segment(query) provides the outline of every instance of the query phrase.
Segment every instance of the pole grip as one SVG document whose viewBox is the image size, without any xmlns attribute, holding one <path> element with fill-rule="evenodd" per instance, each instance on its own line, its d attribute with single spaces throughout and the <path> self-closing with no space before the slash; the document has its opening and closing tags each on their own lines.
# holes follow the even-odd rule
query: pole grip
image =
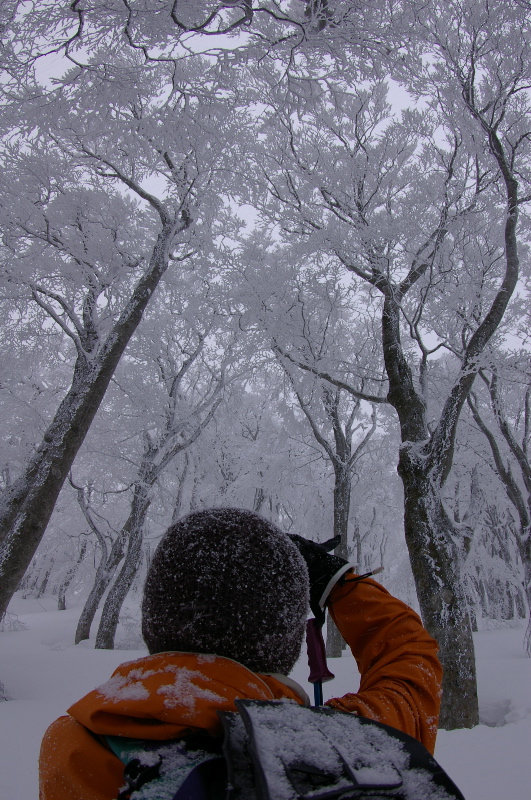
<svg viewBox="0 0 531 800">
<path fill-rule="evenodd" d="M 306 634 L 308 661 L 310 672 L 308 680 L 310 683 L 325 682 L 334 679 L 335 675 L 328 669 L 326 658 L 326 652 L 321 627 L 314 618 L 307 621 Z"/>
</svg>

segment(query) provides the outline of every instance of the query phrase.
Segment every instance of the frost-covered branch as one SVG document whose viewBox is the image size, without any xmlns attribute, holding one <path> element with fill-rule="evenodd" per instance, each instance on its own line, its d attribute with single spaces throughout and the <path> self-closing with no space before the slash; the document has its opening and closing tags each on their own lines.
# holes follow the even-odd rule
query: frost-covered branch
<svg viewBox="0 0 531 800">
<path fill-rule="evenodd" d="M 353 387 L 325 372 L 321 371 L 315 367 L 296 359 L 280 347 L 277 342 L 273 341 L 273 350 L 296 366 L 324 380 L 340 389 L 344 390 L 353 397 L 372 403 L 381 404 L 387 404 L 388 400 L 380 396 L 371 395 L 358 391 Z"/>
</svg>

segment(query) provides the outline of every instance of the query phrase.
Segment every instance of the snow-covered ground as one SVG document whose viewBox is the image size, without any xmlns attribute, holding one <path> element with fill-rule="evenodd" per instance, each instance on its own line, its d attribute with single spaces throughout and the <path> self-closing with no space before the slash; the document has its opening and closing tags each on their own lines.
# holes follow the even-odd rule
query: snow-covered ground
<svg viewBox="0 0 531 800">
<path fill-rule="evenodd" d="M 73 636 L 80 608 L 57 612 L 54 600 L 22 600 L 16 597 L 10 608 L 26 629 L 0 632 L 0 676 L 10 700 L 0 704 L 0 800 L 37 800 L 37 760 L 40 741 L 47 726 L 73 702 L 85 693 L 107 679 L 119 663 L 142 656 L 145 650 L 95 651 L 92 640 L 73 647 Z M 522 650 L 523 628 L 504 628 L 477 633 L 475 638 L 477 661 L 481 719 L 483 724 L 471 730 L 439 733 L 436 757 L 461 789 L 467 800 L 528 800 L 531 795 L 531 659 L 526 659 Z M 349 655 L 329 662 L 336 679 L 324 686 L 325 698 L 357 690 L 358 676 L 354 660 Z M 311 688 L 306 682 L 308 668 L 303 657 L 291 675 L 311 692 Z"/>
</svg>

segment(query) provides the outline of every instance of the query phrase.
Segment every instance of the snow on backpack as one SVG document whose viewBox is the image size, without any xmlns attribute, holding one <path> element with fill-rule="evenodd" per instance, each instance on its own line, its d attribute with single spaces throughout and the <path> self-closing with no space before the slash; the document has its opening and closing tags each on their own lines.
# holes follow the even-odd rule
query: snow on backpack
<svg viewBox="0 0 531 800">
<path fill-rule="evenodd" d="M 123 761 L 126 784 L 116 800 L 347 800 L 392 798 L 396 800 L 464 800 L 463 795 L 432 756 L 417 740 L 387 725 L 323 706 L 308 708 L 289 701 L 236 700 L 238 713 L 219 712 L 224 731 L 223 745 L 205 735 L 164 742 L 106 737 L 111 749 Z"/>
</svg>

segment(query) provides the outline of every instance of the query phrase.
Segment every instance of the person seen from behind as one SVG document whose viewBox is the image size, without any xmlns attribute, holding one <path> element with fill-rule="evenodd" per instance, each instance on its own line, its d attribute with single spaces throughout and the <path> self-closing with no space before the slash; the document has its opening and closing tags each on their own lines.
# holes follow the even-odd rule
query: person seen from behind
<svg viewBox="0 0 531 800">
<path fill-rule="evenodd" d="M 150 655 L 118 666 L 111 678 L 74 704 L 48 728 L 43 740 L 40 759 L 40 800 L 114 800 L 131 796 L 124 788 L 124 765 L 111 746 L 113 741 L 145 740 L 158 743 L 202 737 L 217 748 L 223 732 L 217 711 L 236 711 L 236 699 L 289 700 L 301 705 L 309 705 L 305 691 L 288 676 L 300 655 L 309 608 L 320 617 L 325 605 L 355 657 L 361 677 L 359 690 L 327 701 L 325 705 L 391 726 L 421 742 L 431 754 L 434 749 L 438 720 L 442 671 L 437 655 L 437 643 L 428 635 L 416 613 L 372 579 L 352 580 L 356 576 L 349 563 L 301 537 L 284 533 L 270 522 L 247 510 L 219 508 L 189 514 L 169 528 L 158 545 L 148 572 L 142 602 L 142 632 Z"/>
</svg>

